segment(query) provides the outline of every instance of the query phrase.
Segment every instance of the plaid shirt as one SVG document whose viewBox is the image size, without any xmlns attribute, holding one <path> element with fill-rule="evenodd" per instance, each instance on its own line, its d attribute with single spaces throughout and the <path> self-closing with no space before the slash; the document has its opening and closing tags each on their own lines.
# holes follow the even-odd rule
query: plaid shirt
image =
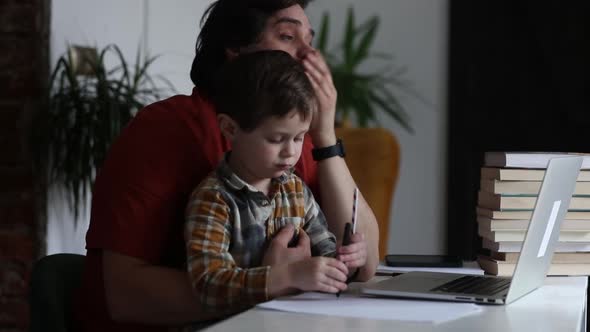
<svg viewBox="0 0 590 332">
<path fill-rule="evenodd" d="M 271 186 L 268 196 L 241 180 L 229 167 L 224 158 L 217 169 L 210 174 L 197 188 L 192 194 L 186 210 L 185 236 L 188 262 L 187 266 L 192 286 L 206 311 L 224 312 L 231 313 L 245 309 L 255 304 L 269 300 L 267 292 L 267 281 L 270 266 L 260 266 L 265 248 L 274 235 L 286 224 L 294 224 L 297 235 L 302 228 L 310 238 L 312 256 L 334 256 L 336 247 L 335 236 L 328 231 L 325 218 L 311 192 L 301 179 L 290 171 L 271 181 Z"/>
</svg>

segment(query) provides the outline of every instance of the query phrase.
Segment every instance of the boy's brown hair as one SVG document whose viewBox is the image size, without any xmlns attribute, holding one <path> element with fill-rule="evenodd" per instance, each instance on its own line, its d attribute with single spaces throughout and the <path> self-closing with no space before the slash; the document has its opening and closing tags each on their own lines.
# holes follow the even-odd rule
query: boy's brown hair
<svg viewBox="0 0 590 332">
<path fill-rule="evenodd" d="M 264 119 L 274 116 L 282 117 L 295 110 L 305 118 L 312 115 L 316 108 L 316 99 L 313 87 L 306 74 L 302 65 L 285 52 L 276 50 L 267 50 L 243 54 L 225 64 L 219 72 L 212 97 L 218 113 L 226 114 L 236 121 L 243 131 L 253 131 Z"/>
</svg>

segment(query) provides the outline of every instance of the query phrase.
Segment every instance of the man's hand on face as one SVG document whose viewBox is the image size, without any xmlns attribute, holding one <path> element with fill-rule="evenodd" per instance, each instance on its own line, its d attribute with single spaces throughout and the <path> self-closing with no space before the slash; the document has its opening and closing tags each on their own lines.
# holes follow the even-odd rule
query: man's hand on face
<svg viewBox="0 0 590 332">
<path fill-rule="evenodd" d="M 262 265 L 269 265 L 271 266 L 279 264 L 286 264 L 298 261 L 311 256 L 310 240 L 307 234 L 301 229 L 299 233 L 297 245 L 294 247 L 289 248 L 288 245 L 294 234 L 295 230 L 293 225 L 289 224 L 280 230 L 278 234 L 272 239 L 265 253 L 262 261 Z"/>
<path fill-rule="evenodd" d="M 302 63 L 316 93 L 318 104 L 318 109 L 317 116 L 313 117 L 310 133 L 313 142 L 316 147 L 323 147 L 332 145 L 336 143 L 334 124 L 337 96 L 337 92 L 334 85 L 329 67 L 320 53 L 316 50 L 312 50 L 302 59 Z"/>
</svg>

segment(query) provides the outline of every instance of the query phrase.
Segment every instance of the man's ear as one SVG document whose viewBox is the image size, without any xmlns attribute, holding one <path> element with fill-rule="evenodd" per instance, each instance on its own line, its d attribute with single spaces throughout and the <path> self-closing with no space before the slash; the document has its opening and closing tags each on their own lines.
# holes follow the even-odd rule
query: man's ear
<svg viewBox="0 0 590 332">
<path fill-rule="evenodd" d="M 232 141 L 235 136 L 237 131 L 239 128 L 238 124 L 230 117 L 226 114 L 219 114 L 218 113 L 217 118 L 221 132 L 229 141 Z"/>
</svg>

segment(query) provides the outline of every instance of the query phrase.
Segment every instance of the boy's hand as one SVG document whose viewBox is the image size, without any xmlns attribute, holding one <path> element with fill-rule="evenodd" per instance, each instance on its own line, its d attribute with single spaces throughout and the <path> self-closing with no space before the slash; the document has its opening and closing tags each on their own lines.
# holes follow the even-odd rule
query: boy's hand
<svg viewBox="0 0 590 332">
<path fill-rule="evenodd" d="M 286 264 L 302 260 L 311 256 L 311 248 L 309 236 L 301 229 L 299 233 L 297 246 L 289 248 L 288 244 L 293 237 L 295 229 L 293 225 L 287 223 L 271 241 L 264 255 L 262 262 L 262 266 L 273 266 L 279 264 Z"/>
<path fill-rule="evenodd" d="M 336 293 L 340 291 L 346 290 L 347 286 L 346 282 L 348 273 L 348 268 L 340 261 L 334 258 L 326 257 L 312 257 L 304 260 L 289 264 L 288 268 L 290 279 L 290 287 L 305 291 L 317 291 L 331 293 Z"/>
<path fill-rule="evenodd" d="M 358 268 L 362 267 L 366 264 L 367 254 L 367 244 L 363 234 L 357 233 L 355 234 L 351 234 L 351 244 L 345 246 L 341 246 L 337 251 L 338 259 L 346 265 L 350 271 L 354 272 Z"/>
</svg>

